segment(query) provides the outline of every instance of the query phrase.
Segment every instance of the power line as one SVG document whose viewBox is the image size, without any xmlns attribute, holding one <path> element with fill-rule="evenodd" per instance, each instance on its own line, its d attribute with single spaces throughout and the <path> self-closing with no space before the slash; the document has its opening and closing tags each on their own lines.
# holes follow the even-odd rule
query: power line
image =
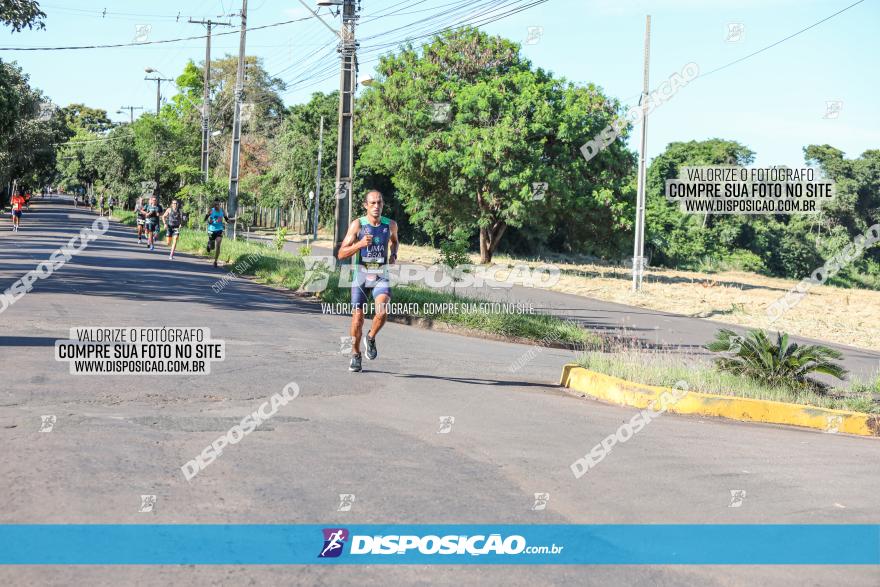
<svg viewBox="0 0 880 587">
<path fill-rule="evenodd" d="M 114 44 L 72 46 L 50 47 L 0 47 L 0 51 L 46 51 L 69 50 L 96 49 L 130 47 L 172 43 L 191 40 L 201 39 L 205 39 L 207 35 L 197 35 L 172 39 L 126 43 Z M 310 19 L 312 17 L 304 17 L 298 19 L 288 20 L 250 28 L 251 31 L 281 26 L 298 22 L 302 22 Z M 217 33 L 213 36 L 218 36 L 234 34 L 238 34 L 238 30 L 222 33 Z"/>
<path fill-rule="evenodd" d="M 402 26 L 375 34 L 364 39 L 378 39 L 402 29 L 408 29 L 418 24 L 422 25 L 414 36 L 411 31 L 407 36 L 371 46 L 367 44 L 360 53 L 359 65 L 363 65 L 377 61 L 379 59 L 364 59 L 368 55 L 377 53 L 387 47 L 398 45 L 403 41 L 409 41 L 432 36 L 462 26 L 488 24 L 547 1 L 540 0 L 524 6 L 514 7 L 500 14 L 499 11 L 523 1 L 519 0 L 505 3 L 494 0 L 485 1 L 474 6 L 472 2 L 459 0 L 453 3 L 457 8 L 443 11 L 417 20 Z M 335 63 L 322 66 L 320 62 L 304 67 L 300 73 L 285 81 L 289 88 L 281 95 L 285 95 L 336 77 Z M 438 17 L 449 24 L 437 23 Z"/>
<path fill-rule="evenodd" d="M 812 24 L 773 43 L 735 60 L 704 73 L 702 73 L 695 79 L 699 79 L 727 68 L 750 58 L 770 49 L 807 31 L 833 18 L 865 1 L 859 0 L 858 1 Z M 635 98 L 643 96 L 640 92 L 620 101 L 622 105 Z"/>
<path fill-rule="evenodd" d="M 858 1 L 834 13 L 829 16 L 798 31 L 784 38 L 745 56 L 714 69 L 704 74 L 700 74 L 699 77 L 703 77 L 724 69 L 750 58 L 763 52 L 801 34 L 831 19 L 865 1 L 859 0 Z"/>
</svg>

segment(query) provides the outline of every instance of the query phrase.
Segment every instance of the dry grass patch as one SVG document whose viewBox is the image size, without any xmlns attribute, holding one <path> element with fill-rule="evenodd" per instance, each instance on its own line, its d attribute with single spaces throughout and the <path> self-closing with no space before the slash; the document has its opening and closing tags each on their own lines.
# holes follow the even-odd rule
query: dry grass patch
<svg viewBox="0 0 880 587">
<path fill-rule="evenodd" d="M 559 281 L 551 290 L 639 307 L 652 309 L 752 328 L 779 330 L 804 337 L 880 351 L 880 291 L 841 288 L 829 286 L 814 286 L 800 303 L 771 325 L 767 319 L 766 308 L 795 286 L 799 281 L 762 276 L 752 273 L 733 271 L 709 273 L 652 268 L 646 271 L 642 292 L 636 294 L 631 291 L 631 274 L 629 268 L 557 261 L 527 261 L 499 255 L 494 258 L 497 263 L 519 263 L 534 266 L 549 262 L 559 267 L 562 273 Z M 401 245 L 400 260 L 430 264 L 436 261 L 440 252 L 429 247 Z M 471 255 L 472 262 L 479 263 L 479 256 Z"/>
</svg>

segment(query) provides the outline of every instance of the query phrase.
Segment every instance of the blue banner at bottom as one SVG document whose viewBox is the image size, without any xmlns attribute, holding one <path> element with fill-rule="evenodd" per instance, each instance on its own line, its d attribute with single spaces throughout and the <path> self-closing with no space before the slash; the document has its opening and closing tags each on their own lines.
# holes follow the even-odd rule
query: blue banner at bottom
<svg viewBox="0 0 880 587">
<path fill-rule="evenodd" d="M 202 565 L 337 564 L 748 564 L 772 565 L 779 564 L 880 565 L 880 525 L 409 525 L 130 525 L 0 525 L 0 564 L 198 564 Z"/>
</svg>

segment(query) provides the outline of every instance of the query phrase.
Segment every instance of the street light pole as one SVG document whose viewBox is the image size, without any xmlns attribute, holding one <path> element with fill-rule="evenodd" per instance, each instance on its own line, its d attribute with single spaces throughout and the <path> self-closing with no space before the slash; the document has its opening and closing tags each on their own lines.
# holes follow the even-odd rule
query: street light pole
<svg viewBox="0 0 880 587">
<path fill-rule="evenodd" d="M 632 287 L 633 291 L 640 291 L 645 267 L 644 248 L 646 195 L 646 154 L 649 75 L 651 17 L 647 15 L 646 21 L 644 52 L 643 91 L 641 99 L 642 114 L 641 119 L 641 136 L 638 166 L 636 215 L 633 260 L 633 280 Z"/>
<path fill-rule="evenodd" d="M 243 93 L 245 62 L 247 0 L 242 0 L 241 22 L 240 43 L 234 102 L 234 114 L 230 166 L 230 173 L 227 210 L 230 215 L 235 217 L 237 212 L 237 205 L 239 186 L 239 180 L 241 125 L 241 105 Z M 235 230 L 233 227 L 233 239 Z"/>
<path fill-rule="evenodd" d="M 316 189 L 314 202 L 313 221 L 313 234 L 314 241 L 318 239 L 319 208 L 321 188 L 322 166 L 323 141 L 324 127 L 324 117 L 322 116 L 320 120 L 319 141 L 319 147 L 317 161 L 317 172 Z"/>
<path fill-rule="evenodd" d="M 143 110 L 143 107 L 127 106 L 121 106 L 119 112 L 120 114 L 124 110 L 129 110 L 130 116 L 130 123 L 133 123 L 133 111 L 136 110 Z"/>
<path fill-rule="evenodd" d="M 351 216 L 352 205 L 353 155 L 353 112 L 357 62 L 356 51 L 358 44 L 355 39 L 355 26 L 359 16 L 355 0 L 344 0 L 340 36 L 341 40 L 338 50 L 341 54 L 340 91 L 336 186 L 336 203 L 334 233 L 333 255 L 336 256 L 347 231 Z"/>
<path fill-rule="evenodd" d="M 157 76 L 155 77 L 146 77 L 143 79 L 150 81 L 157 81 L 156 98 L 156 113 L 157 117 L 160 113 L 161 101 L 161 92 L 160 88 L 161 82 L 165 81 L 170 82 L 174 81 L 173 79 Z M 148 73 L 155 71 L 149 68 Z"/>
<path fill-rule="evenodd" d="M 160 114 L 161 100 L 161 81 L 174 81 L 169 78 L 163 78 L 158 75 L 152 78 L 145 76 L 145 80 L 156 81 L 157 85 L 156 104 L 156 111 L 157 121 Z M 160 195 L 160 185 L 161 179 L 158 162 L 159 156 L 157 153 L 156 185 L 155 192 L 158 201 Z M 148 73 L 159 73 L 158 71 L 152 68 L 147 68 L 144 70 Z"/>
<path fill-rule="evenodd" d="M 204 175 L 206 184 L 209 179 L 210 124 L 210 85 L 211 63 L 211 40 L 212 26 L 216 25 L 225 26 L 231 26 L 231 23 L 225 22 L 218 22 L 210 20 L 194 20 L 190 17 L 189 22 L 192 23 L 206 25 L 207 30 L 206 43 L 206 52 L 204 74 L 204 86 L 202 110 L 202 139 L 201 170 Z"/>
</svg>

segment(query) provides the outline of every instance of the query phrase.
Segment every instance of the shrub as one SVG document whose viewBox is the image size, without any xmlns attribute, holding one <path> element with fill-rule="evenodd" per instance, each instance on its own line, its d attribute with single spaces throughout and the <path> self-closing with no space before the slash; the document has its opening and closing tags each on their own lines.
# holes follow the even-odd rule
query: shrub
<svg viewBox="0 0 880 587">
<path fill-rule="evenodd" d="M 728 353 L 728 356 L 717 358 L 715 362 L 717 368 L 735 375 L 748 377 L 771 385 L 782 385 L 795 389 L 823 389 L 827 386 L 809 378 L 811 373 L 822 373 L 842 380 L 847 372 L 843 367 L 832 361 L 841 359 L 842 355 L 839 351 L 820 345 L 799 345 L 790 341 L 787 334 L 779 333 L 775 344 L 771 342 L 763 330 L 751 330 L 744 338 L 727 329 L 721 329 L 716 334 L 716 339 L 705 347 L 712 352 Z"/>
<path fill-rule="evenodd" d="M 724 258 L 725 263 L 730 267 L 741 271 L 745 271 L 761 273 L 766 272 L 766 267 L 760 256 L 750 251 L 742 249 L 737 249 Z"/>
<path fill-rule="evenodd" d="M 288 231 L 288 227 L 277 227 L 273 241 L 274 248 L 279 251 L 283 250 L 284 245 Z"/>
</svg>

